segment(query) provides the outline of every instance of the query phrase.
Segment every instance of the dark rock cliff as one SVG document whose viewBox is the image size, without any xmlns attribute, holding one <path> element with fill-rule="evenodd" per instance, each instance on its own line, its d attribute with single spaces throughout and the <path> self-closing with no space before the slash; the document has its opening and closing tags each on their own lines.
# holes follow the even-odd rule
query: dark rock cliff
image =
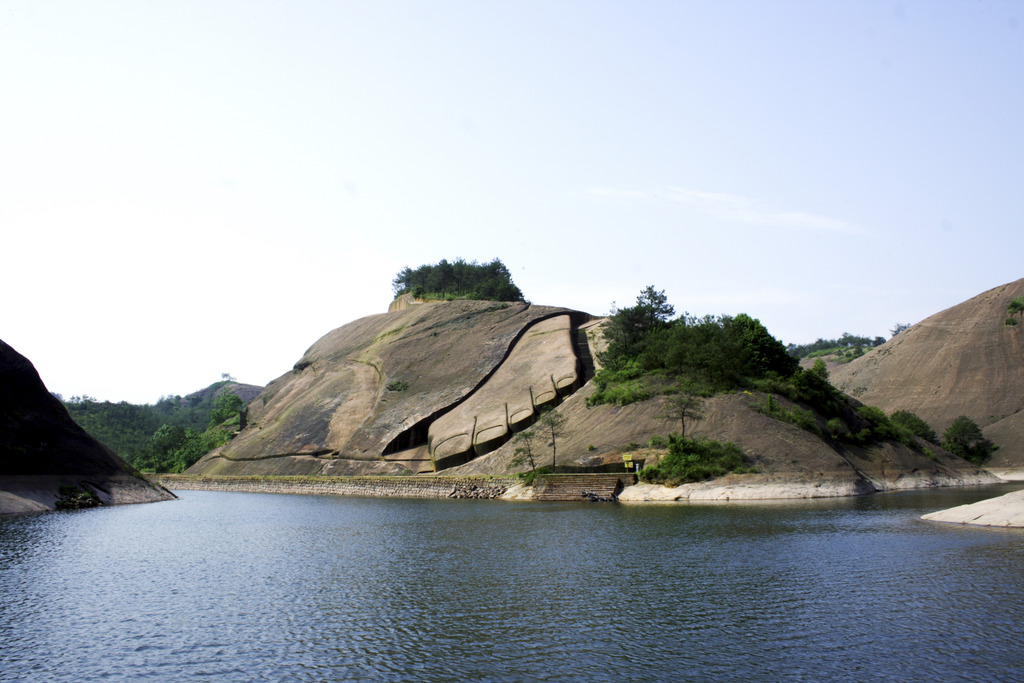
<svg viewBox="0 0 1024 683">
<path fill-rule="evenodd" d="M 102 504 L 145 502 L 169 499 L 171 495 L 130 472 L 124 462 L 73 422 L 61 402 L 48 392 L 31 362 L 0 340 L 0 512 L 10 512 L 53 509 L 59 496 L 60 486 L 75 487 L 91 492 Z"/>
</svg>

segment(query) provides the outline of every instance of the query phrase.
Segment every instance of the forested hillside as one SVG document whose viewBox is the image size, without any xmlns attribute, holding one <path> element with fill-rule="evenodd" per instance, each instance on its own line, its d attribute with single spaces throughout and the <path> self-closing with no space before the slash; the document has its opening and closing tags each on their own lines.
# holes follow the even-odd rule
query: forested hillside
<svg viewBox="0 0 1024 683">
<path fill-rule="evenodd" d="M 225 380 L 187 396 L 165 396 L 152 405 L 144 404 L 101 402 L 87 396 L 74 396 L 63 403 L 74 421 L 93 437 L 111 449 L 136 469 L 161 472 L 181 472 L 208 451 L 226 442 L 238 425 L 239 412 L 260 388 Z"/>
</svg>

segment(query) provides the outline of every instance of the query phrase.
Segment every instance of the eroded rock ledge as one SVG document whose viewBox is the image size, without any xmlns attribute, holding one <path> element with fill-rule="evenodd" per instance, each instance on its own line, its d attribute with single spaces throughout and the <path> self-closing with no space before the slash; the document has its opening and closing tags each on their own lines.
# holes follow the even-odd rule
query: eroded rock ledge
<svg viewBox="0 0 1024 683">
<path fill-rule="evenodd" d="M 924 515 L 922 519 L 929 521 L 983 526 L 1024 528 L 1024 489 L 1001 496 Z"/>
</svg>

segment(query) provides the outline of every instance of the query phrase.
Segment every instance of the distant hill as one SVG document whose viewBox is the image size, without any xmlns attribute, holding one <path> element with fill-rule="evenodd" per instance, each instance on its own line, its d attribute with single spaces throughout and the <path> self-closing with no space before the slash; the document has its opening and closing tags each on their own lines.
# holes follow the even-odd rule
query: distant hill
<svg viewBox="0 0 1024 683">
<path fill-rule="evenodd" d="M 916 413 L 941 434 L 958 416 L 965 415 L 975 421 L 999 448 L 986 466 L 996 468 L 1024 468 L 1024 326 L 1006 324 L 1010 302 L 1024 293 L 1024 278 L 992 289 L 923 320 L 867 354 L 847 364 L 831 368 L 831 378 L 835 386 L 864 402 L 879 406 L 888 412 L 904 409 Z"/>
<path fill-rule="evenodd" d="M 0 340 L 0 512 L 17 512 L 52 509 L 56 506 L 63 487 L 77 489 L 104 504 L 147 502 L 169 499 L 172 495 L 154 487 L 130 471 L 123 461 L 74 423 L 61 403 L 47 391 L 31 362 Z"/>
<path fill-rule="evenodd" d="M 227 380 L 214 383 L 207 387 L 184 396 L 164 396 L 154 405 L 140 404 L 101 402 L 85 397 L 75 397 L 64 403 L 71 417 L 92 436 L 112 450 L 137 469 L 153 469 L 164 472 L 181 460 L 170 456 L 182 447 L 188 434 L 207 431 L 218 398 L 226 392 L 236 395 L 246 404 L 262 391 L 262 387 Z M 173 429 L 156 437 L 157 432 L 165 425 Z M 185 460 L 184 467 L 192 463 L 197 456 Z"/>
<path fill-rule="evenodd" d="M 238 396 L 243 402 L 248 403 L 265 388 L 261 386 L 239 383 L 233 380 L 215 383 L 205 388 L 184 396 L 181 401 L 182 406 L 191 406 L 212 405 L 213 400 L 223 392 L 228 391 Z"/>
</svg>

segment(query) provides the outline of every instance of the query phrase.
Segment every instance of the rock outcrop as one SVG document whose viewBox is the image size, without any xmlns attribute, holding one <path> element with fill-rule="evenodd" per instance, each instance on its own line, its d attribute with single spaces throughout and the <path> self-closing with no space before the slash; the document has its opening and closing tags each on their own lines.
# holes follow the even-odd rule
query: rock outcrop
<svg viewBox="0 0 1024 683">
<path fill-rule="evenodd" d="M 332 331 L 314 344 L 290 371 L 270 384 L 250 405 L 248 426 L 230 443 L 200 460 L 187 473 L 226 476 L 281 475 L 404 475 L 439 472 L 447 476 L 503 476 L 528 468 L 525 464 L 512 465 L 517 444 L 510 437 L 531 425 L 541 409 L 553 408 L 567 419 L 554 453 L 545 438 L 536 455 L 537 465 L 594 471 L 624 472 L 623 454 L 632 454 L 634 463 L 654 459 L 666 452 L 645 448 L 652 436 L 664 436 L 678 427 L 664 418 L 664 396 L 625 406 L 587 405 L 596 354 L 602 345 L 601 320 L 576 311 L 518 303 L 470 302 L 415 303 L 406 300 L 388 313 L 364 318 Z M 739 444 L 758 473 L 739 475 L 683 489 L 626 490 L 624 499 L 770 498 L 860 494 L 893 489 L 990 483 L 996 478 L 933 445 L 916 450 L 890 442 L 864 447 L 841 444 L 752 410 L 764 396 L 742 391 L 713 397 L 704 404 L 704 418 L 690 427 L 689 434 Z"/>
<path fill-rule="evenodd" d="M 858 359 L 831 369 L 831 380 L 836 387 L 865 403 L 878 406 L 888 413 L 903 409 L 914 412 L 941 434 L 959 415 L 966 415 L 975 421 L 999 448 L 986 466 L 994 471 L 1024 469 L 1024 343 L 1024 325 L 1006 325 L 1007 307 L 1013 298 L 1024 295 L 1024 278 L 985 292 L 967 301 L 936 314 L 913 326 Z"/>
<path fill-rule="evenodd" d="M 122 460 L 75 424 L 60 401 L 47 391 L 31 362 L 0 340 L 0 513 L 54 510 L 60 498 L 77 499 L 80 495 L 103 504 L 150 502 L 169 499 L 174 496 L 132 473 Z"/>
<path fill-rule="evenodd" d="M 930 521 L 985 526 L 1024 528 L 1024 491 L 1016 491 L 1005 495 L 924 515 L 922 519 Z"/>
<path fill-rule="evenodd" d="M 197 462 L 188 473 L 231 475 L 279 474 L 353 475 L 404 474 L 439 471 L 469 461 L 505 443 L 515 431 L 531 424 L 538 410 L 554 403 L 580 386 L 585 372 L 573 349 L 576 327 L 590 319 L 587 314 L 560 308 L 482 301 L 455 301 L 409 305 L 385 314 L 366 317 L 332 331 L 315 343 L 287 374 L 273 381 L 249 406 L 248 425 L 233 441 Z"/>
</svg>

